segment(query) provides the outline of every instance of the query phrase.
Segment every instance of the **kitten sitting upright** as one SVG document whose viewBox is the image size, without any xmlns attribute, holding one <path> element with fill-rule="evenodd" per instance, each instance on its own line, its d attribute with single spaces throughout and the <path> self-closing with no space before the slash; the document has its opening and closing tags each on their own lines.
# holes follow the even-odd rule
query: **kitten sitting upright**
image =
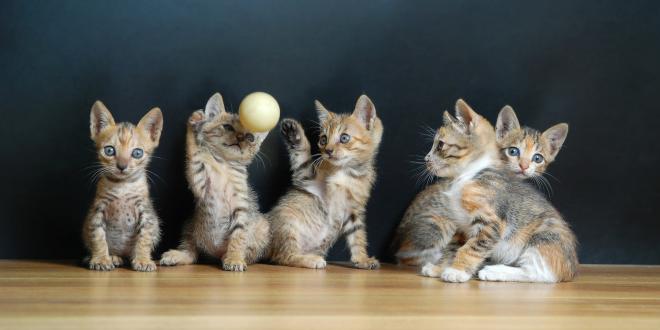
<svg viewBox="0 0 660 330">
<path fill-rule="evenodd" d="M 350 249 L 352 263 L 356 268 L 371 269 L 379 267 L 378 261 L 367 254 L 367 242 L 365 222 L 366 204 L 376 177 L 374 162 L 381 139 L 383 128 L 374 105 L 365 94 L 359 98 L 352 115 L 329 112 L 320 102 L 315 101 L 320 123 L 320 136 L 318 145 L 323 158 L 314 161 L 310 152 L 310 145 L 300 124 L 292 119 L 283 119 L 281 127 L 289 152 L 293 181 L 293 186 L 268 215 L 272 225 L 272 261 L 282 265 L 310 268 L 326 268 L 325 255 L 340 235 L 345 235 L 347 244 Z"/>
<path fill-rule="evenodd" d="M 184 225 L 181 243 L 177 250 L 170 250 L 162 255 L 160 263 L 167 266 L 191 264 L 195 262 L 199 251 L 221 259 L 224 271 L 245 271 L 248 264 L 254 263 L 267 254 L 267 249 L 269 242 L 269 224 L 259 211 L 256 195 L 249 186 L 247 168 L 259 151 L 260 146 L 268 133 L 250 133 L 240 123 L 238 115 L 226 112 L 221 95 L 217 92 L 208 101 L 204 110 L 195 111 L 189 118 L 187 130 L 187 161 L 186 176 L 196 201 L 195 212 L 192 219 Z"/>
<path fill-rule="evenodd" d="M 136 126 L 127 122 L 116 124 L 109 110 L 99 100 L 92 107 L 90 118 L 90 131 L 97 150 L 101 176 L 97 186 L 96 195 L 83 227 L 83 240 L 91 255 L 89 259 L 89 268 L 93 270 L 111 270 L 123 263 L 123 257 L 130 258 L 133 269 L 140 271 L 155 271 L 156 265 L 152 260 L 151 254 L 160 237 L 159 220 L 150 200 L 146 172 L 152 154 L 158 145 L 163 125 L 163 117 L 159 108 L 154 108 L 145 115 Z"/>
</svg>

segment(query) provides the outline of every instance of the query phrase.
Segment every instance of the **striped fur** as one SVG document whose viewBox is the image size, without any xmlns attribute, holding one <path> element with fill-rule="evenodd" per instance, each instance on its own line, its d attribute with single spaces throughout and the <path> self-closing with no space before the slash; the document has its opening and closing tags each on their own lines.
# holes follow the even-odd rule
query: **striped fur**
<svg viewBox="0 0 660 330">
<path fill-rule="evenodd" d="M 247 132 L 241 125 L 237 115 L 226 112 L 220 94 L 214 94 L 208 102 L 205 111 L 195 111 L 189 119 L 187 131 L 187 163 L 186 174 L 190 187 L 196 200 L 195 214 L 184 226 L 181 243 L 178 248 L 164 253 L 160 261 L 161 265 L 170 266 L 195 263 L 199 252 L 220 258 L 224 270 L 233 271 L 245 271 L 248 264 L 254 263 L 266 255 L 269 242 L 269 224 L 259 210 L 256 195 L 248 184 L 248 174 L 247 167 L 258 153 L 260 145 L 268 134 Z"/>
<path fill-rule="evenodd" d="M 111 270 L 123 264 L 124 258 L 129 258 L 133 269 L 139 271 L 156 271 L 156 265 L 150 255 L 160 239 L 159 219 L 150 201 L 146 170 L 151 156 L 159 142 L 163 121 L 161 110 L 155 107 L 145 115 L 136 126 L 126 122 L 116 124 L 110 112 L 101 101 L 97 101 L 92 108 L 90 118 L 91 137 L 98 151 L 99 171 L 100 178 L 97 187 L 95 198 L 83 226 L 83 240 L 91 255 L 85 260 L 91 270 Z M 107 147 L 113 150 L 112 154 L 106 152 Z M 143 150 L 140 154 L 136 149 Z"/>
<path fill-rule="evenodd" d="M 288 149 L 291 165 L 293 186 L 268 215 L 272 228 L 272 261 L 282 265 L 310 268 L 324 268 L 326 264 L 325 257 L 329 249 L 341 235 L 345 236 L 351 255 L 351 261 L 356 268 L 373 269 L 379 267 L 379 261 L 367 255 L 366 205 L 376 178 L 374 162 L 382 136 L 383 127 L 372 102 L 365 94 L 358 99 L 354 112 L 350 115 L 331 113 L 317 101 L 316 105 L 321 125 L 319 147 L 322 157 L 313 161 L 310 144 L 300 124 L 292 119 L 283 119 L 281 127 L 283 136 Z"/>
</svg>

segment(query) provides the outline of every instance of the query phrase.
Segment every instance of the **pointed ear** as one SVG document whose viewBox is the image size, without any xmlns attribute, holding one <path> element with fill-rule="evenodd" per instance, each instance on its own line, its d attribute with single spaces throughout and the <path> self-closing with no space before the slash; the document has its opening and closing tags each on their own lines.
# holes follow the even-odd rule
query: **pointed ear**
<svg viewBox="0 0 660 330">
<path fill-rule="evenodd" d="M 220 114 L 226 111 L 224 104 L 223 99 L 220 93 L 214 93 L 211 97 L 207 102 L 204 112 L 207 118 L 210 119 L 216 118 Z"/>
<path fill-rule="evenodd" d="M 372 130 L 375 120 L 377 116 L 375 106 L 368 96 L 363 94 L 358 99 L 354 111 L 352 115 L 356 118 L 365 126 L 367 130 Z"/>
<path fill-rule="evenodd" d="M 444 111 L 443 114 L 443 124 L 446 125 L 454 125 L 457 123 L 457 119 L 451 115 L 448 111 Z"/>
<path fill-rule="evenodd" d="M 556 157 L 562 146 L 567 136 L 568 131 L 569 127 L 567 123 L 560 123 L 546 130 L 542 135 L 548 142 L 550 146 L 551 150 L 550 151 L 552 158 Z"/>
<path fill-rule="evenodd" d="M 153 108 L 146 114 L 142 118 L 136 127 L 146 133 L 153 143 L 157 146 L 159 141 L 163 126 L 163 118 L 161 110 L 158 108 Z"/>
<path fill-rule="evenodd" d="M 114 119 L 110 112 L 106 107 L 101 101 L 97 100 L 93 105 L 91 110 L 90 117 L 90 131 L 92 140 L 96 140 L 96 138 L 100 132 L 107 128 L 115 125 Z"/>
<path fill-rule="evenodd" d="M 456 118 L 464 124 L 468 132 L 470 132 L 475 128 L 477 120 L 479 116 L 463 99 L 458 99 L 456 103 L 455 108 Z"/>
<path fill-rule="evenodd" d="M 502 108 L 498 116 L 496 124 L 496 137 L 497 141 L 502 140 L 506 135 L 512 131 L 520 129 L 520 125 L 516 115 L 512 107 L 508 105 Z"/>
<path fill-rule="evenodd" d="M 316 100 L 314 102 L 318 117 L 321 123 L 325 122 L 328 119 L 332 117 L 331 112 L 326 109 L 320 101 Z"/>
</svg>

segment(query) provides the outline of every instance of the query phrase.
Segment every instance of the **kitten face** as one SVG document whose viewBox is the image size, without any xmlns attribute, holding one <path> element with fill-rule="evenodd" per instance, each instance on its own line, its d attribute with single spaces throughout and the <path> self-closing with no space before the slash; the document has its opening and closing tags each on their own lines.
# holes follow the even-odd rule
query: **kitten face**
<svg viewBox="0 0 660 330">
<path fill-rule="evenodd" d="M 534 177 L 542 175 L 547 168 L 555 159 L 564 142 L 568 132 L 568 125 L 564 123 L 558 124 L 550 128 L 542 133 L 537 130 L 527 127 L 521 127 L 515 114 L 511 107 L 507 106 L 501 110 L 497 120 L 496 131 L 496 138 L 498 146 L 501 152 L 500 156 L 506 168 L 522 178 Z"/>
<path fill-rule="evenodd" d="M 382 134 L 382 124 L 376 114 L 375 106 L 366 95 L 362 95 L 358 100 L 354 111 L 351 115 L 334 113 L 327 110 L 319 101 L 315 102 L 321 125 L 318 146 L 323 158 L 335 166 L 350 166 L 362 164 L 372 159 L 381 140 Z"/>
<path fill-rule="evenodd" d="M 456 104 L 456 118 L 445 111 L 443 115 L 443 125 L 437 130 L 432 148 L 425 158 L 427 170 L 439 177 L 456 177 L 466 169 L 468 165 L 481 157 L 489 157 L 496 149 L 493 138 L 494 130 L 491 124 L 484 118 L 475 112 L 467 103 L 459 99 Z"/>
<path fill-rule="evenodd" d="M 189 123 L 195 131 L 197 140 L 200 145 L 205 146 L 214 154 L 223 159 L 231 161 L 236 161 L 243 164 L 249 164 L 259 151 L 261 145 L 269 132 L 259 133 L 250 132 L 244 128 L 240 122 L 238 114 L 228 113 L 225 109 L 221 95 L 216 93 L 209 100 L 204 111 L 200 110 L 194 112 L 190 118 Z"/>
<path fill-rule="evenodd" d="M 138 172 L 142 172 L 148 164 L 152 153 L 158 145 L 163 123 L 162 113 L 159 108 L 154 108 L 145 115 L 136 126 L 127 122 L 116 124 L 110 112 L 101 101 L 97 101 L 92 108 L 90 116 L 90 124 L 91 138 L 95 143 L 98 154 L 98 159 L 104 175 L 116 179 L 121 179 L 129 177 Z"/>
</svg>

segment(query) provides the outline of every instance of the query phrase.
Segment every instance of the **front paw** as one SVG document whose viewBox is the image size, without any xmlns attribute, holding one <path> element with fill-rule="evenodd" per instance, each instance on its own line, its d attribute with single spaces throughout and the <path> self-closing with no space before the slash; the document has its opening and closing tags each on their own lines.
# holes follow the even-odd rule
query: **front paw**
<svg viewBox="0 0 660 330">
<path fill-rule="evenodd" d="M 104 271 L 108 271 L 112 270 L 116 267 L 115 266 L 111 257 L 109 256 L 101 256 L 97 257 L 92 257 L 89 262 L 89 269 L 91 270 Z"/>
<path fill-rule="evenodd" d="M 203 111 L 202 110 L 198 110 L 194 112 L 193 112 L 189 118 L 188 120 L 188 124 L 191 128 L 196 129 L 198 128 L 201 123 L 205 120 L 205 116 Z"/>
<path fill-rule="evenodd" d="M 440 276 L 442 272 L 440 266 L 435 265 L 431 263 L 427 263 L 420 269 L 420 274 L 423 276 L 436 278 Z"/>
<path fill-rule="evenodd" d="M 373 257 L 367 257 L 369 258 L 364 258 L 360 260 L 357 260 L 353 261 L 353 265 L 355 268 L 372 270 L 380 267 L 380 264 L 378 260 Z"/>
<path fill-rule="evenodd" d="M 472 277 L 470 273 L 450 267 L 444 270 L 441 275 L 442 280 L 446 282 L 460 283 L 468 281 Z"/>
<path fill-rule="evenodd" d="M 292 119 L 287 118 L 282 120 L 281 125 L 281 133 L 287 146 L 291 148 L 295 148 L 297 146 L 301 143 L 304 132 L 301 125 L 297 121 Z"/>
<path fill-rule="evenodd" d="M 231 271 L 242 272 L 247 270 L 247 265 L 244 260 L 241 259 L 227 258 L 223 261 L 223 270 L 227 271 Z"/>
<path fill-rule="evenodd" d="M 157 267 L 154 261 L 150 259 L 139 259 L 137 258 L 132 260 L 132 268 L 137 271 L 146 272 L 150 272 L 155 271 Z"/>
<path fill-rule="evenodd" d="M 110 256 L 110 257 L 114 266 L 117 267 L 118 267 L 122 266 L 124 261 L 123 261 L 122 257 L 114 255 Z"/>
</svg>

